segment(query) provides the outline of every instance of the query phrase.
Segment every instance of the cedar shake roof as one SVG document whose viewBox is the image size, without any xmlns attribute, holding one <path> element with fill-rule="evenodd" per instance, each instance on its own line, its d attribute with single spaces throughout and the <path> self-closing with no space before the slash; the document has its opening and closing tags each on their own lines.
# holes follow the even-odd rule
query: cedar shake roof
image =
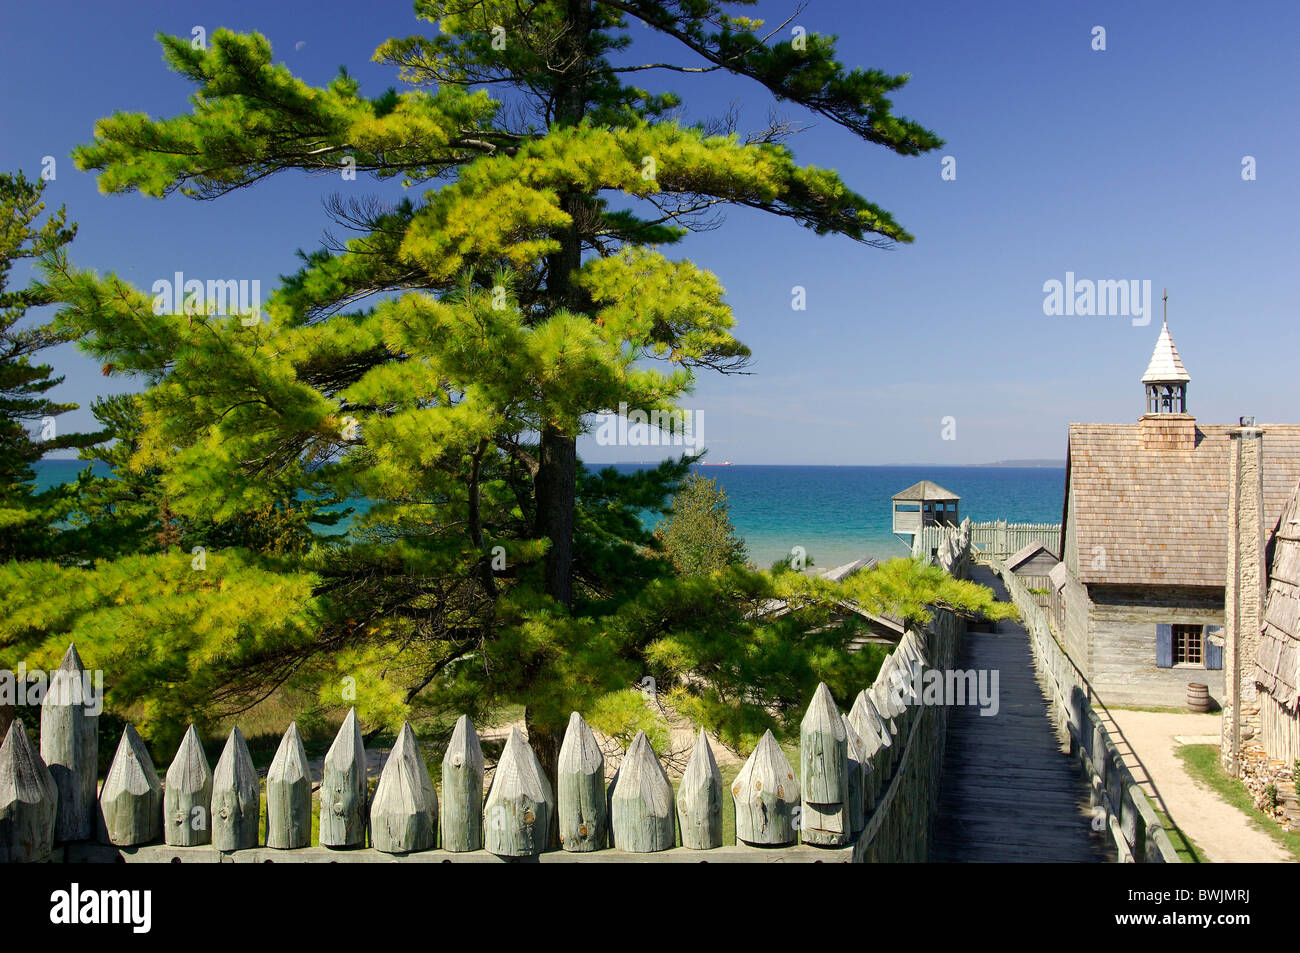
<svg viewBox="0 0 1300 953">
<path fill-rule="evenodd" d="M 1283 512 L 1276 536 L 1264 624 L 1256 656 L 1255 679 L 1265 692 L 1290 709 L 1295 711 L 1300 690 L 1300 502 L 1297 497 L 1299 490 L 1291 496 Z"/>
<path fill-rule="evenodd" d="M 928 480 L 923 480 L 892 496 L 893 501 L 911 502 L 934 501 L 958 501 L 960 497 Z"/>
<path fill-rule="evenodd" d="M 1142 378 L 1143 383 L 1155 383 L 1190 382 L 1190 377 L 1184 367 L 1166 324 L 1165 324 L 1157 341 L 1150 363 Z"/>
<path fill-rule="evenodd" d="M 1229 425 L 1195 425 L 1195 449 L 1144 448 L 1142 424 L 1075 424 L 1069 426 L 1066 518 L 1074 520 L 1078 579 L 1085 584 L 1141 584 L 1221 587 L 1225 586 L 1230 433 L 1239 428 Z M 1300 478 L 1300 425 L 1263 425 L 1265 529 L 1270 533 Z"/>
<path fill-rule="evenodd" d="M 1009 571 L 1013 571 L 1041 551 L 1047 553 L 1054 561 L 1057 557 L 1047 547 L 1040 543 L 1030 543 L 1024 547 L 1014 555 L 1007 561 L 1007 567 Z"/>
</svg>

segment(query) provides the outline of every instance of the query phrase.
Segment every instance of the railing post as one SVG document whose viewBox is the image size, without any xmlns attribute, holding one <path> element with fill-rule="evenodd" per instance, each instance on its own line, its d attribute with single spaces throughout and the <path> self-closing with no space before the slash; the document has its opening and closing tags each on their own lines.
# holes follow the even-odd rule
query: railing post
<svg viewBox="0 0 1300 953">
<path fill-rule="evenodd" d="M 304 746 L 294 721 L 284 734 L 267 774 L 266 785 L 267 809 L 267 846 L 276 849 L 292 849 L 310 846 L 311 828 L 311 776 Z"/>
<path fill-rule="evenodd" d="M 513 726 L 495 771 L 486 802 L 485 847 L 489 852 L 502 856 L 535 856 L 548 848 L 555 809 L 554 798 L 550 784 L 534 753 L 517 728 Z"/>
<path fill-rule="evenodd" d="M 562 849 L 572 852 L 589 852 L 606 847 L 608 840 L 608 806 L 605 785 L 603 754 L 591 729 L 578 712 L 572 712 L 561 747 L 557 764 L 557 806 L 559 837 Z"/>
<path fill-rule="evenodd" d="M 164 796 L 164 841 L 169 846 L 189 847 L 210 843 L 211 837 L 210 813 L 213 789 L 213 777 L 194 724 L 190 724 L 177 752 L 165 775 Z"/>
<path fill-rule="evenodd" d="M 769 729 L 745 763 L 732 786 L 736 820 L 736 838 L 743 843 L 760 846 L 775 846 L 794 844 L 797 838 L 800 808 L 800 789 L 792 768 Z"/>
<path fill-rule="evenodd" d="M 163 815 L 163 788 L 145 744 L 132 725 L 127 723 L 112 763 L 103 784 L 99 802 L 99 838 L 105 843 L 125 847 L 151 843 L 161 838 Z"/>
<path fill-rule="evenodd" d="M 823 681 L 818 687 L 801 724 L 800 736 L 801 788 L 802 795 L 801 826 L 803 843 L 837 846 L 848 842 L 851 836 L 851 824 L 849 814 L 849 769 L 847 737 L 843 721 L 828 687 Z"/>
<path fill-rule="evenodd" d="M 212 816 L 212 846 L 218 850 L 228 852 L 258 847 L 260 814 L 260 793 L 258 776 L 245 741 L 238 727 L 233 727 L 213 774 Z"/>
<path fill-rule="evenodd" d="M 60 793 L 51 774 L 31 743 L 21 719 L 15 717 L 0 748 L 0 863 L 42 862 L 50 860 L 55 838 L 56 818 Z"/>
<path fill-rule="evenodd" d="M 674 798 L 671 784 L 644 731 L 638 730 L 613 780 L 610 790 L 610 825 L 614 847 L 619 850 L 635 852 L 656 852 L 671 849 L 675 844 Z"/>
<path fill-rule="evenodd" d="M 75 645 L 69 645 L 59 669 L 53 674 L 41 708 L 40 753 L 58 789 L 58 804 L 55 825 L 55 838 L 58 843 L 87 840 L 95 836 L 95 821 L 98 759 L 97 742 L 98 714 L 89 713 L 98 701 L 90 696 L 93 690 Z"/>
<path fill-rule="evenodd" d="M 442 848 L 452 852 L 465 852 L 479 850 L 483 845 L 483 804 L 484 762 L 481 744 L 473 725 L 467 715 L 461 715 L 457 721 L 443 761 Z"/>
<path fill-rule="evenodd" d="M 325 758 L 320 793 L 319 841 L 321 846 L 339 848 L 357 847 L 364 845 L 366 822 L 367 779 L 367 760 L 356 711 L 354 707 L 348 713 Z"/>
<path fill-rule="evenodd" d="M 678 819 L 683 847 L 699 850 L 714 849 L 722 845 L 722 781 L 720 772 L 703 728 L 698 733 L 692 755 L 681 781 L 678 797 Z"/>
<path fill-rule="evenodd" d="M 392 854 L 404 854 L 426 850 L 436 846 L 438 803 L 434 787 L 411 725 L 405 721 L 383 770 L 371 804 L 370 815 L 371 843 L 376 850 Z"/>
</svg>

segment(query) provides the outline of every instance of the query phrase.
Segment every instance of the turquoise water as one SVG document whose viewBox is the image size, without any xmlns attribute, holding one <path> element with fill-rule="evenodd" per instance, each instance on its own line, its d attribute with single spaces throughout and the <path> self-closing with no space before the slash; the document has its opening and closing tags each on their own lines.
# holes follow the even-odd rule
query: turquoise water
<svg viewBox="0 0 1300 953">
<path fill-rule="evenodd" d="M 908 555 L 907 546 L 892 534 L 892 495 L 925 478 L 960 496 L 960 515 L 978 521 L 1001 519 L 1017 522 L 1060 522 L 1066 472 L 1061 468 L 903 466 L 891 467 L 759 466 L 694 467 L 703 476 L 716 479 L 729 496 L 733 524 L 746 541 L 751 559 L 763 568 L 789 553 L 793 546 L 802 546 L 817 566 L 828 568 L 865 556 L 880 558 Z"/>
<path fill-rule="evenodd" d="M 961 497 L 960 513 L 977 521 L 1000 519 L 1021 522 L 1060 522 L 1064 485 L 1064 468 L 1048 468 L 907 466 L 903 467 L 738 466 L 695 467 L 696 472 L 719 481 L 730 499 L 732 521 L 745 539 L 751 559 L 764 568 L 790 552 L 793 546 L 802 546 L 818 567 L 833 567 L 864 556 L 884 558 L 908 554 L 906 546 L 891 534 L 891 495 L 920 480 L 929 479 Z M 37 464 L 38 486 L 44 487 L 74 479 L 83 462 L 55 459 Z M 615 465 L 624 472 L 640 469 L 638 464 Z"/>
</svg>

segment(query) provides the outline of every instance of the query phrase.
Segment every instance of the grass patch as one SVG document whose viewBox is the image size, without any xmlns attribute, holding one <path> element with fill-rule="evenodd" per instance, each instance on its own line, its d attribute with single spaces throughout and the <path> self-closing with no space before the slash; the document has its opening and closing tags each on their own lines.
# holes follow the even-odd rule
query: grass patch
<svg viewBox="0 0 1300 953">
<path fill-rule="evenodd" d="M 1160 810 L 1152 804 L 1152 808 L 1170 840 L 1179 858 L 1181 863 L 1209 863 L 1195 844 L 1172 820 L 1166 813 Z"/>
<path fill-rule="evenodd" d="M 1253 798 L 1243 783 L 1227 774 L 1220 763 L 1220 748 L 1212 745 L 1184 745 L 1176 750 L 1177 756 L 1184 762 L 1191 777 L 1207 786 L 1229 804 L 1241 811 L 1246 816 L 1253 827 L 1266 833 L 1291 854 L 1294 860 L 1300 861 L 1300 832 L 1285 832 L 1276 821 L 1263 815 L 1255 806 Z"/>
<path fill-rule="evenodd" d="M 1172 714 L 1190 714 L 1186 708 L 1155 706 L 1140 706 L 1108 704 L 1107 709 L 1114 710 L 1144 712 Z"/>
</svg>

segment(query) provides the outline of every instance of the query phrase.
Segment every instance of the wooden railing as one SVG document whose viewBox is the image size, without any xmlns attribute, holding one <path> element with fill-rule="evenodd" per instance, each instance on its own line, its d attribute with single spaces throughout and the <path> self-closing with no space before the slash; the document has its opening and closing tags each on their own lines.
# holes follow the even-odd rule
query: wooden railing
<svg viewBox="0 0 1300 953">
<path fill-rule="evenodd" d="M 1137 784 L 1094 706 L 1096 701 L 1090 684 L 1053 636 L 1045 611 L 1016 574 L 1007 571 L 1004 560 L 992 559 L 991 568 L 1001 577 L 1028 630 L 1037 667 L 1049 689 L 1055 721 L 1068 732 L 1071 755 L 1079 758 L 1092 787 L 1091 802 L 1103 818 L 1123 862 L 1180 862 L 1174 846 L 1141 787 Z"/>
<path fill-rule="evenodd" d="M 997 557 L 1006 558 L 1016 553 L 1027 545 L 1040 544 L 1059 556 L 1061 525 L 1052 523 L 1010 523 L 1003 521 L 972 523 L 970 527 L 971 543 L 977 559 L 984 561 Z M 928 554 L 933 546 L 937 545 L 938 533 L 931 532 L 942 527 L 928 527 L 917 539 L 923 553 Z"/>
<path fill-rule="evenodd" d="M 608 788 L 603 753 L 586 721 L 575 712 L 569 721 L 553 786 L 521 732 L 512 729 L 484 799 L 484 755 L 473 723 L 461 716 L 442 763 L 441 795 L 432 783 L 411 725 L 403 725 L 373 793 L 368 794 L 365 749 L 355 711 L 348 714 L 325 758 L 319 792 L 319 840 L 312 846 L 313 786 L 304 748 L 295 724 L 288 727 L 262 786 L 239 728 L 233 729 L 213 771 L 192 725 L 161 779 L 139 734 L 128 724 L 96 798 L 97 718 L 84 698 L 61 697 L 51 688 L 42 706 L 39 753 L 20 719 L 13 723 L 0 748 L 0 861 L 201 862 L 422 862 L 503 860 L 580 861 L 847 862 L 924 860 L 937 800 L 947 721 L 946 707 L 924 705 L 912 692 L 914 667 L 951 667 L 964 627 L 953 614 L 937 609 L 928 627 L 909 630 L 885 661 L 873 685 L 859 692 L 845 716 L 825 684 L 820 685 L 802 722 L 798 777 L 770 731 L 764 735 L 730 788 L 736 815 L 736 844 L 722 845 L 722 780 L 707 738 L 702 731 L 676 793 L 645 734 L 637 733 Z M 59 672 L 70 683 L 85 671 L 71 647 Z"/>
</svg>

